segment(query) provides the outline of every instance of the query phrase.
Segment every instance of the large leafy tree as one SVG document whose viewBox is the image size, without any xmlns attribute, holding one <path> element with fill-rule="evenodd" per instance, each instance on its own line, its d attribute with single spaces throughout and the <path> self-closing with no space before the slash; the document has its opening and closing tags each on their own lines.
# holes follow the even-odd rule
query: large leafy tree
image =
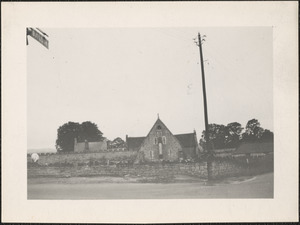
<svg viewBox="0 0 300 225">
<path fill-rule="evenodd" d="M 100 141 L 104 138 L 102 136 L 103 134 L 98 128 L 96 124 L 89 121 L 85 121 L 87 122 L 83 122 L 80 126 L 79 141 L 83 141 L 88 140 L 86 141 L 93 142 Z"/>
<path fill-rule="evenodd" d="M 274 136 L 273 132 L 269 131 L 271 130 L 265 129 L 260 139 L 262 141 L 273 141 L 274 137 Z"/>
<path fill-rule="evenodd" d="M 200 141 L 200 145 L 206 149 L 208 147 L 216 149 L 224 148 L 225 144 L 225 140 L 226 130 L 224 125 L 214 124 L 209 124 L 208 128 L 208 132 L 209 142 L 208 144 L 206 139 L 205 132 L 204 130 L 202 133 L 202 135 Z"/>
<path fill-rule="evenodd" d="M 74 151 L 74 141 L 76 137 L 78 141 L 99 141 L 103 140 L 102 133 L 98 128 L 96 124 L 88 121 L 81 124 L 73 122 L 69 122 L 64 124 L 58 128 L 57 133 L 56 147 L 57 151 L 66 152 L 70 152 Z"/>
<path fill-rule="evenodd" d="M 80 131 L 80 124 L 78 123 L 73 122 L 69 122 L 64 124 L 58 128 L 57 133 L 56 147 L 57 151 L 68 152 L 70 152 L 74 150 L 74 139 L 77 138 L 78 138 Z"/>
<path fill-rule="evenodd" d="M 208 132 L 209 138 L 210 143 L 207 144 L 205 135 L 205 131 L 202 132 L 202 135 L 199 143 L 203 148 L 207 150 L 207 147 L 215 149 L 230 148 L 236 148 L 242 140 L 243 142 L 264 141 L 273 141 L 273 134 L 270 130 L 266 130 L 261 127 L 259 121 L 256 119 L 250 119 L 247 124 L 244 133 L 241 133 L 244 129 L 239 122 L 234 122 L 230 123 L 226 126 L 218 124 L 209 124 L 208 128 Z"/>
<path fill-rule="evenodd" d="M 264 131 L 264 130 L 260 125 L 259 121 L 256 119 L 252 119 L 248 121 L 246 126 L 245 133 L 243 133 L 242 140 L 245 141 L 258 141 L 261 137 Z"/>
<path fill-rule="evenodd" d="M 227 125 L 225 129 L 226 134 L 225 137 L 225 147 L 229 148 L 233 148 L 238 146 L 241 137 L 241 133 L 243 129 L 243 128 L 240 123 L 236 122 L 232 122 Z"/>
</svg>

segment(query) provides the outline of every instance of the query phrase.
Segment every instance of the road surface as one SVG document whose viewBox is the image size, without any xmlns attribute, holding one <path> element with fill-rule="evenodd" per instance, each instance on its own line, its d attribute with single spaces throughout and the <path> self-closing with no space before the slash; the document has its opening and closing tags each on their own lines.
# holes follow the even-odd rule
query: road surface
<svg viewBox="0 0 300 225">
<path fill-rule="evenodd" d="M 66 183 L 32 182 L 28 181 L 28 199 L 83 199 L 190 199 L 231 198 L 273 198 L 273 173 L 269 173 L 245 179 L 241 181 L 229 179 L 216 182 L 209 184 L 203 181 L 186 183 L 141 183 L 113 182 L 109 183 L 105 182 L 101 183 L 89 182 L 89 180 L 94 178 L 84 178 L 86 183 L 82 183 L 82 177 L 80 183 Z"/>
</svg>

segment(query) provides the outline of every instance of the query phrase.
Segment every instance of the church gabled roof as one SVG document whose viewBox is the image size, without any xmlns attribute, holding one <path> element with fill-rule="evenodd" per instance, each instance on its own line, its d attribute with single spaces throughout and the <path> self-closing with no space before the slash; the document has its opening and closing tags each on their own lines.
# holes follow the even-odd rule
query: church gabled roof
<svg viewBox="0 0 300 225">
<path fill-rule="evenodd" d="M 195 134 L 193 133 L 187 133 L 185 134 L 180 134 L 174 135 L 178 140 L 182 146 L 183 147 L 187 148 L 188 147 L 196 147 L 197 145 L 195 138 Z"/>
<path fill-rule="evenodd" d="M 129 149 L 133 149 L 140 148 L 140 147 L 153 129 L 157 126 L 159 125 L 165 127 L 171 135 L 173 135 L 182 148 L 195 147 L 197 147 L 197 141 L 195 138 L 195 133 L 191 133 L 181 134 L 174 135 L 172 133 L 165 124 L 161 121 L 159 117 L 158 117 L 156 121 L 148 133 L 146 137 L 128 137 L 127 140 L 127 145 Z"/>
<path fill-rule="evenodd" d="M 167 129 L 169 133 L 174 136 L 172 133 L 164 123 L 160 120 L 159 115 L 156 121 L 148 133 L 146 137 L 144 137 L 143 142 L 142 140 L 141 145 L 143 144 L 145 140 L 149 135 L 152 130 L 157 126 L 159 125 L 165 127 L 166 131 Z M 178 141 L 179 145 L 181 145 L 183 147 L 178 139 L 174 138 Z"/>
<path fill-rule="evenodd" d="M 165 124 L 161 121 L 159 117 L 158 118 L 152 127 L 149 131 L 146 137 L 148 137 L 150 133 L 154 128 L 155 127 L 158 125 L 162 125 L 164 127 L 173 135 L 172 133 Z"/>
</svg>

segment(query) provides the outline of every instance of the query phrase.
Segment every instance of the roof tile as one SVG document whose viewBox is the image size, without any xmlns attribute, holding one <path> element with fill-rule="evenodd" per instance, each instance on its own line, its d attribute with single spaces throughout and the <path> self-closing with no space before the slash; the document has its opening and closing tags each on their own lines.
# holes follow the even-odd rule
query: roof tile
<svg viewBox="0 0 300 225">
<path fill-rule="evenodd" d="M 128 137 L 127 140 L 127 144 L 129 149 L 133 149 L 138 148 L 140 147 L 145 138 L 146 137 Z"/>
<path fill-rule="evenodd" d="M 196 147 L 197 145 L 196 141 L 195 140 L 194 133 L 188 133 L 186 134 L 180 134 L 174 135 L 178 140 L 182 146 L 183 147 Z"/>
</svg>

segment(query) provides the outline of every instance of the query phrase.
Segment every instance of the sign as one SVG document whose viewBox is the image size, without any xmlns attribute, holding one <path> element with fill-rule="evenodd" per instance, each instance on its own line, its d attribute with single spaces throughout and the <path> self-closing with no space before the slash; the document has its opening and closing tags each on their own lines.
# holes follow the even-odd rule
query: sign
<svg viewBox="0 0 300 225">
<path fill-rule="evenodd" d="M 27 35 L 29 35 L 35 39 L 48 49 L 49 49 L 49 43 L 47 39 L 45 37 L 35 30 L 31 28 L 27 28 Z"/>
</svg>

